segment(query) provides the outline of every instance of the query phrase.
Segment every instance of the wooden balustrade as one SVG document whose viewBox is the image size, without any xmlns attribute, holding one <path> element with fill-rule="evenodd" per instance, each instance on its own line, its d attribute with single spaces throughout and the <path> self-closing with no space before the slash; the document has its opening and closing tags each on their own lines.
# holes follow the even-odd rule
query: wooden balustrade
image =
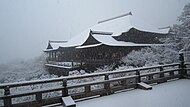
<svg viewBox="0 0 190 107">
<path fill-rule="evenodd" d="M 149 84 L 152 83 L 161 83 L 171 79 L 180 78 L 184 75 L 188 74 L 189 76 L 189 70 L 190 63 L 182 63 L 184 64 L 182 65 L 187 67 L 182 67 L 181 63 L 173 63 L 175 64 L 170 64 L 162 65 L 147 67 L 137 68 L 126 70 L 113 71 L 83 75 L 73 76 L 64 77 L 49 79 L 31 81 L 21 82 L 14 83 L 0 84 L 0 89 L 4 89 L 4 95 L 0 96 L 0 100 L 3 100 L 4 106 L 8 107 L 11 106 L 25 106 L 29 105 L 38 106 L 46 105 L 54 103 L 58 103 L 61 102 L 61 97 L 72 96 L 74 100 L 88 97 L 97 96 L 108 95 L 118 91 L 130 88 L 137 88 L 137 84 L 140 82 L 144 82 Z M 19 93 L 13 93 L 9 90 L 16 88 L 27 86 L 31 86 L 38 85 L 47 84 L 50 83 L 58 83 L 62 84 L 62 85 L 45 89 L 36 89 Z M 25 96 L 29 96 L 31 95 L 35 96 L 35 101 L 24 102 L 15 104 L 12 101 L 13 98 L 16 98 Z M 102 77 L 102 80 L 88 81 L 84 83 L 68 84 L 70 80 L 71 81 L 75 80 L 81 81 L 79 80 L 86 79 L 95 78 L 98 77 Z M 57 91 L 61 93 L 63 95 L 59 96 L 56 96 L 52 98 L 43 98 L 43 94 L 44 94 L 52 92 L 57 92 Z M 76 89 L 81 88 L 85 89 L 81 92 L 71 93 L 69 93 L 69 90 Z M 104 87 L 95 89 L 92 90 L 92 86 L 94 86 L 95 85 L 101 85 Z M 114 77 L 114 75 L 118 75 L 118 77 Z M 114 83 L 118 83 L 115 86 Z"/>
</svg>

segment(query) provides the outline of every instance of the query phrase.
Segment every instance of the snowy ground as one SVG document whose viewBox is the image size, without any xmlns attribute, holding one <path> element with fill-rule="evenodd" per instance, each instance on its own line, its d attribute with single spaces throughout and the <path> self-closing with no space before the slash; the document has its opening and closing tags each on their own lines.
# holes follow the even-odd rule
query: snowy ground
<svg viewBox="0 0 190 107">
<path fill-rule="evenodd" d="M 92 99 L 79 102 L 77 102 L 77 107 L 190 107 L 190 84 L 190 80 L 186 79 L 181 79 L 183 80 L 179 80 L 165 83 L 157 85 L 154 85 L 152 90 L 142 90 L 138 89 L 130 91 L 123 92 L 115 94 L 108 96 L 100 97 Z"/>
</svg>

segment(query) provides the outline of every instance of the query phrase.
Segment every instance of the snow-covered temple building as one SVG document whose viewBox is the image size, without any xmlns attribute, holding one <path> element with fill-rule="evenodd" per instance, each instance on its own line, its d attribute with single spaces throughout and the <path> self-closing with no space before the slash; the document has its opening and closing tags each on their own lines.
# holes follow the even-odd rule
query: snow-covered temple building
<svg viewBox="0 0 190 107">
<path fill-rule="evenodd" d="M 75 62 L 79 63 L 84 66 L 89 67 L 94 67 L 102 65 L 111 64 L 116 63 L 117 64 L 122 57 L 126 55 L 130 52 L 135 49 L 141 49 L 139 48 L 155 45 L 159 45 L 162 43 L 158 40 L 163 37 L 164 37 L 168 34 L 169 28 L 163 29 L 159 29 L 144 22 L 138 19 L 137 19 L 131 12 L 126 14 L 115 17 L 105 20 L 99 22 L 93 26 L 88 28 L 78 35 L 77 35 L 68 41 L 67 42 L 55 41 L 49 41 L 48 45 L 44 52 L 48 54 L 48 56 L 47 61 L 50 63 L 55 62 L 61 64 L 58 62 Z"/>
</svg>

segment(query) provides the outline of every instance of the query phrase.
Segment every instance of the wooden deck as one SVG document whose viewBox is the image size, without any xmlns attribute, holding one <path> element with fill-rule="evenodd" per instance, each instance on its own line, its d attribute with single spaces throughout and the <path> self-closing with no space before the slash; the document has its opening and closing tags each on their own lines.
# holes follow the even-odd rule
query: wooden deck
<svg viewBox="0 0 190 107">
<path fill-rule="evenodd" d="M 166 83 L 160 84 L 155 84 L 157 85 L 152 84 L 153 89 L 151 90 L 146 91 L 138 89 L 127 91 L 123 91 L 109 96 L 99 97 L 82 101 L 76 102 L 77 106 L 78 107 L 190 107 L 189 98 L 190 100 L 190 80 L 188 79 L 182 79 L 178 80 L 174 80 Z M 59 107 L 63 107 L 61 106 L 56 106 Z"/>
</svg>

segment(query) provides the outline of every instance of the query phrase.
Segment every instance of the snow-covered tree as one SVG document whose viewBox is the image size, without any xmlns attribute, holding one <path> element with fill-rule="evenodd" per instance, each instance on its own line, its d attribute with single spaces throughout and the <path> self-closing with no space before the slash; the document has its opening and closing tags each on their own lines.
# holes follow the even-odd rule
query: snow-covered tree
<svg viewBox="0 0 190 107">
<path fill-rule="evenodd" d="M 178 46 L 177 44 L 178 48 L 180 48 L 185 51 L 190 51 L 190 3 L 186 4 L 181 15 L 178 18 L 179 24 L 175 24 L 173 27 L 173 31 L 174 31 L 176 35 L 176 39 L 175 43 L 178 44 Z"/>
<path fill-rule="evenodd" d="M 185 32 L 189 34 L 190 34 L 190 3 L 186 4 L 181 15 L 181 17 L 180 15 L 178 19 L 181 23 L 181 27 L 185 28 L 186 31 Z M 187 36 L 189 36 L 188 34 Z"/>
<path fill-rule="evenodd" d="M 188 51 L 189 55 L 190 53 L 190 3 L 187 4 L 186 4 L 181 15 L 180 15 L 177 20 L 180 22 L 177 24 L 173 25 L 172 29 L 174 33 L 175 34 L 172 34 L 167 38 L 162 41 L 165 42 L 166 46 L 162 47 L 158 47 L 144 48 L 138 51 L 133 51 L 121 60 L 129 66 L 139 67 L 147 65 L 152 65 L 162 63 L 170 63 L 177 62 L 179 57 L 178 55 L 179 51 L 183 51 L 186 55 Z M 189 56 L 184 56 L 186 57 L 186 61 L 190 61 Z"/>
<path fill-rule="evenodd" d="M 161 46 L 163 47 L 158 47 L 142 48 L 141 50 L 137 51 L 133 51 L 127 55 L 127 56 L 122 59 L 122 63 L 123 62 L 128 66 L 138 67 L 147 66 L 157 65 L 162 63 L 164 64 L 176 62 L 178 61 L 178 52 L 174 50 L 168 46 Z"/>
<path fill-rule="evenodd" d="M 45 61 L 46 61 L 44 55 L 45 54 L 43 54 L 38 57 L 31 59 L 27 60 L 23 60 L 19 59 L 21 60 L 18 59 L 9 63 L 5 64 L 1 64 L 0 67 L 0 74 L 1 72 L 0 79 L 0 83 L 16 82 L 21 81 L 25 81 L 43 78 L 43 77 L 48 78 L 48 71 L 47 73 L 44 67 Z"/>
</svg>

